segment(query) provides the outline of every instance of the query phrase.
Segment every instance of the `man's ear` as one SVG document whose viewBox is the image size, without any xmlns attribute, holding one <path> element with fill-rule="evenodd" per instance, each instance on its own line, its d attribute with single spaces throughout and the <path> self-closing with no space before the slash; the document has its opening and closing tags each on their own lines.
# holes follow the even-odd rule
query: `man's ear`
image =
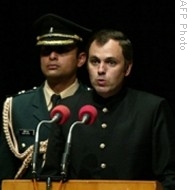
<svg viewBox="0 0 190 190">
<path fill-rule="evenodd" d="M 77 65 L 78 67 L 82 67 L 85 63 L 87 59 L 87 56 L 85 52 L 81 52 L 78 56 L 78 64 Z"/>
<path fill-rule="evenodd" d="M 132 62 L 132 61 L 128 63 L 126 68 L 125 75 L 125 76 L 129 76 L 131 72 L 133 63 Z"/>
</svg>

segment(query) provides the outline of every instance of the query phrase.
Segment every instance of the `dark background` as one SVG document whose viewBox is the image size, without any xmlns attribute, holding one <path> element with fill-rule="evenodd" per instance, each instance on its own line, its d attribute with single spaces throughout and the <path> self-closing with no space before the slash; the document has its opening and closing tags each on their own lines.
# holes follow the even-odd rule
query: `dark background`
<svg viewBox="0 0 190 190">
<path fill-rule="evenodd" d="M 122 30 L 128 35 L 132 42 L 134 47 L 134 65 L 132 73 L 129 79 L 129 86 L 165 97 L 168 100 L 174 112 L 175 102 L 175 14 L 175 1 L 163 0 L 156 1 L 152 0 L 137 1 L 133 0 L 85 0 L 76 1 L 68 0 L 17 0 L 1 0 L 0 5 L 0 99 L 1 105 L 7 95 L 14 94 L 21 90 L 25 90 L 30 89 L 34 86 L 39 86 L 44 80 L 40 70 L 39 58 L 35 48 L 35 37 L 33 36 L 32 25 L 37 18 L 47 13 L 54 13 L 64 17 L 84 26 L 95 30 L 102 28 L 108 28 L 113 27 Z"/>
</svg>

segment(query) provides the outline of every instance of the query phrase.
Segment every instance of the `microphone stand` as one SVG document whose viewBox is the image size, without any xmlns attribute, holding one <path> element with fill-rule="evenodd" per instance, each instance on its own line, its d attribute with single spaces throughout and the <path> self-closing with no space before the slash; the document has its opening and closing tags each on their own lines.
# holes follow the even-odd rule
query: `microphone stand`
<svg viewBox="0 0 190 190">
<path fill-rule="evenodd" d="M 84 114 L 83 119 L 82 117 L 82 121 L 77 121 L 72 124 L 69 130 L 68 137 L 67 135 L 67 140 L 65 146 L 65 150 L 64 148 L 65 152 L 64 152 L 62 157 L 61 172 L 62 180 L 65 181 L 67 180 L 67 174 L 69 162 L 69 158 L 71 145 L 72 131 L 75 125 L 76 126 L 78 124 L 82 124 L 86 123 L 89 119 L 90 118 L 89 114 Z"/>
<path fill-rule="evenodd" d="M 34 148 L 33 153 L 32 166 L 32 170 L 33 178 L 36 178 L 37 176 L 36 166 L 38 153 L 39 149 L 39 134 L 40 126 L 41 128 L 42 124 L 46 123 L 48 124 L 49 122 L 49 124 L 53 123 L 59 119 L 60 117 L 60 115 L 59 114 L 55 114 L 55 116 L 50 120 L 43 120 L 37 125 L 35 137 Z"/>
</svg>

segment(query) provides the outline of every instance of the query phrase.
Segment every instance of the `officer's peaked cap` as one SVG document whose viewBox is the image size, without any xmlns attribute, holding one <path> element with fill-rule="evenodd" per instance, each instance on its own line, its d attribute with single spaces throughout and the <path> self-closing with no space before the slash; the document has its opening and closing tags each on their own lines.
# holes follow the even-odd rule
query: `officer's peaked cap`
<svg viewBox="0 0 190 190">
<path fill-rule="evenodd" d="M 71 21 L 54 14 L 46 14 L 34 22 L 34 29 L 36 33 L 37 37 L 37 41 L 36 45 L 41 46 L 41 45 L 46 46 L 53 46 L 66 45 L 70 45 L 80 41 L 81 42 L 82 42 L 88 37 L 91 32 L 91 30 L 89 29 L 79 25 Z"/>
</svg>

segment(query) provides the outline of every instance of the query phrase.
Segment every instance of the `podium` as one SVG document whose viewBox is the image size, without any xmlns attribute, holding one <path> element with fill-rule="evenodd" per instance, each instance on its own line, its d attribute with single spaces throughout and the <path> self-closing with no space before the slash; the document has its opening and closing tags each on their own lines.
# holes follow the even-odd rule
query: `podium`
<svg viewBox="0 0 190 190">
<path fill-rule="evenodd" d="M 50 187 L 45 183 L 47 182 L 41 181 L 37 181 L 35 182 L 31 180 L 3 180 L 2 183 L 2 190 L 163 190 L 163 189 L 160 183 L 156 181 L 143 181 L 115 180 L 70 180 L 66 182 L 63 183 L 59 182 L 52 182 Z"/>
</svg>

